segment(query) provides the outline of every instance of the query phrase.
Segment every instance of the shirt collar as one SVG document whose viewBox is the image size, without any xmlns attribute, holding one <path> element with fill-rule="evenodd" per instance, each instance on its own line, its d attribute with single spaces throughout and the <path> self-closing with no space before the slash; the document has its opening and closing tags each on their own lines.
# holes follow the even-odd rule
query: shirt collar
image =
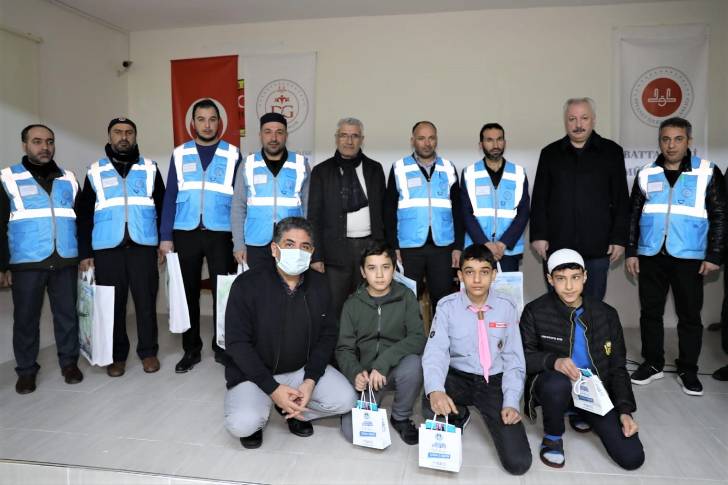
<svg viewBox="0 0 728 485">
<path fill-rule="evenodd" d="M 286 291 L 287 295 L 291 296 L 298 292 L 302 285 L 304 281 L 305 273 L 302 273 L 299 278 L 297 285 L 292 289 L 290 287 L 277 270 L 276 269 L 276 273 L 280 281 L 284 287 Z"/>
<path fill-rule="evenodd" d="M 469 299 L 465 289 L 463 289 L 459 292 L 460 302 L 461 306 L 466 309 L 470 306 L 476 305 Z M 495 299 L 493 291 L 489 291 L 489 293 L 485 303 L 483 306 L 484 310 L 488 311 L 494 308 L 494 299 Z"/>
</svg>

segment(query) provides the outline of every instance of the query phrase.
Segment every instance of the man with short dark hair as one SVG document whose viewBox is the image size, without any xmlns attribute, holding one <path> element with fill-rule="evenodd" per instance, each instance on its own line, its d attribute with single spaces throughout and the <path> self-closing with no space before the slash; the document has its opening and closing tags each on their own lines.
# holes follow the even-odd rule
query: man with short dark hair
<svg viewBox="0 0 728 485">
<path fill-rule="evenodd" d="M 177 251 L 184 285 L 190 320 L 190 327 L 182 336 L 184 355 L 175 367 L 175 373 L 189 372 L 201 359 L 202 341 L 200 337 L 200 285 L 203 260 L 207 262 L 212 292 L 213 328 L 212 347 L 217 363 L 223 363 L 225 352 L 217 345 L 215 329 L 217 276 L 234 272 L 235 267 L 231 231 L 231 204 L 235 174 L 240 157 L 238 148 L 221 139 L 222 129 L 219 110 L 215 102 L 204 98 L 193 105 L 192 112 L 195 138 L 175 148 L 170 162 L 160 226 L 160 261 L 169 252 Z"/>
<path fill-rule="evenodd" d="M 679 385 L 687 395 L 701 396 L 704 388 L 697 376 L 703 329 L 700 312 L 703 304 L 703 276 L 719 269 L 724 253 L 726 198 L 723 176 L 716 164 L 691 154 L 692 126 L 686 119 L 670 118 L 660 124 L 658 140 L 661 152 L 656 161 L 642 167 L 635 179 L 632 191 L 629 243 L 626 265 L 628 272 L 639 280 L 640 322 L 643 362 L 631 377 L 633 384 L 644 385 L 663 377 L 664 358 L 664 331 L 663 316 L 668 290 L 672 289 L 678 321 L 679 355 L 676 361 Z"/>
<path fill-rule="evenodd" d="M 297 216 L 281 220 L 276 226 L 271 244 L 272 257 L 267 264 L 260 264 L 236 278 L 231 288 L 225 318 L 227 392 L 225 398 L 225 425 L 229 432 L 239 438 L 244 448 L 259 448 L 262 443 L 262 431 L 268 420 L 272 403 L 286 416 L 290 433 L 306 438 L 314 433 L 310 420 L 348 413 L 357 399 L 346 377 L 328 364 L 336 345 L 337 325 L 325 276 L 309 269 L 311 256 L 314 250 L 313 231 L 311 223 Z"/>
<path fill-rule="evenodd" d="M 83 381 L 83 375 L 77 366 L 79 354 L 79 326 L 76 308 L 78 254 L 75 205 L 79 186 L 73 173 L 60 168 L 54 160 L 55 138 L 53 131 L 45 125 L 32 124 L 21 131 L 22 147 L 25 155 L 20 162 L 0 171 L 3 190 L 0 190 L 0 287 L 12 286 L 13 308 L 13 347 L 18 378 L 15 388 L 18 394 L 27 394 L 36 390 L 36 377 L 40 367 L 38 363 L 40 319 L 45 290 L 49 297 L 59 364 L 66 383 L 75 384 Z"/>
</svg>

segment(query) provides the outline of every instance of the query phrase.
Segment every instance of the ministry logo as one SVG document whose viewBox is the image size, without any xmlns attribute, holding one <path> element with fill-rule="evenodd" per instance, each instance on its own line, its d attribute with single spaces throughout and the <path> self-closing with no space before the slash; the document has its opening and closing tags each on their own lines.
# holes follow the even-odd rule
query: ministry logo
<svg viewBox="0 0 728 485">
<path fill-rule="evenodd" d="M 272 112 L 279 113 L 285 117 L 287 121 L 288 132 L 291 133 L 295 131 L 303 125 L 309 113 L 309 102 L 306 93 L 302 87 L 293 81 L 286 79 L 278 79 L 270 82 L 261 89 L 256 101 L 256 113 L 258 118 L 267 113 Z"/>
<path fill-rule="evenodd" d="M 630 103 L 632 111 L 639 120 L 652 127 L 658 127 L 661 121 L 673 116 L 686 117 L 692 106 L 694 99 L 694 91 L 691 83 L 686 74 L 679 70 L 668 66 L 661 66 L 649 70 L 642 74 L 633 86 L 630 95 Z"/>
</svg>

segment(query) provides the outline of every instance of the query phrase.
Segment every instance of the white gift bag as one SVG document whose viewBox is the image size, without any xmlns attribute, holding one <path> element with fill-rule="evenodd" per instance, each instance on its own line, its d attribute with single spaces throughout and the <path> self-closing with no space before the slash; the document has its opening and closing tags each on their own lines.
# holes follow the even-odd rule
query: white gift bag
<svg viewBox="0 0 728 485">
<path fill-rule="evenodd" d="M 491 286 L 491 289 L 508 297 L 516 304 L 520 314 L 523 310 L 524 306 L 523 281 L 523 273 L 518 271 L 514 272 L 502 272 L 500 263 L 497 263 L 497 272 L 496 277 Z"/>
<path fill-rule="evenodd" d="M 169 312 L 169 328 L 171 333 L 183 333 L 191 327 L 189 313 L 178 255 L 176 252 L 170 252 L 166 254 L 167 270 L 167 288 Z"/>
<path fill-rule="evenodd" d="M 459 472 L 462 464 L 462 433 L 461 429 L 447 422 L 447 415 L 445 422 L 437 421 L 435 415 L 432 420 L 427 420 L 419 426 L 419 466 L 422 467 L 455 472 Z"/>
<path fill-rule="evenodd" d="M 613 408 L 613 404 L 601 380 L 588 369 L 580 369 L 581 375 L 574 383 L 572 390 L 572 395 L 575 407 L 603 416 L 607 414 Z"/>
<path fill-rule="evenodd" d="M 378 407 L 370 385 L 368 395 L 368 400 L 365 399 L 365 393 L 363 390 L 360 399 L 356 402 L 356 407 L 352 409 L 352 421 L 353 445 L 378 449 L 384 449 L 391 445 L 391 439 L 386 410 Z"/>
<path fill-rule="evenodd" d="M 113 363 L 113 337 L 115 288 L 111 286 L 99 286 L 95 284 L 94 269 L 92 268 L 79 274 L 78 284 L 77 310 L 79 322 L 79 332 L 80 352 L 88 361 L 92 365 L 105 366 Z"/>
<path fill-rule="evenodd" d="M 236 274 L 226 275 L 217 275 L 216 302 L 216 340 L 219 347 L 225 349 L 225 313 L 231 286 L 239 274 L 243 273 L 249 269 L 246 263 L 238 264 Z"/>
<path fill-rule="evenodd" d="M 417 298 L 417 285 L 416 281 L 405 276 L 402 264 L 397 260 L 397 271 L 394 272 L 393 279 L 398 282 L 409 288 L 414 294 Z"/>
</svg>

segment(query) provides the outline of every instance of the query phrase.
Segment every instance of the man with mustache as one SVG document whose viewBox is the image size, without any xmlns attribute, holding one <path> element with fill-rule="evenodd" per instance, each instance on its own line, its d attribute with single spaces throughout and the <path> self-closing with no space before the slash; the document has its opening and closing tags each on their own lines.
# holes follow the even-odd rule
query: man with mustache
<svg viewBox="0 0 728 485">
<path fill-rule="evenodd" d="M 201 359 L 202 341 L 200 337 L 200 280 L 203 258 L 206 259 L 212 287 L 213 329 L 212 345 L 216 362 L 224 364 L 224 350 L 217 345 L 215 328 L 217 275 L 225 275 L 235 271 L 235 264 L 232 252 L 231 220 L 230 211 L 235 173 L 240 157 L 238 148 L 221 139 L 222 131 L 219 109 L 212 99 L 204 99 L 196 102 L 192 109 L 195 138 L 175 148 L 170 163 L 160 227 L 160 260 L 164 259 L 166 253 L 177 250 L 185 289 L 191 328 L 184 333 L 182 338 L 184 355 L 174 368 L 177 373 L 189 372 Z"/>
<path fill-rule="evenodd" d="M 159 371 L 156 302 L 159 278 L 157 260 L 158 231 L 165 187 L 156 162 L 141 156 L 137 145 L 137 127 L 131 119 L 115 118 L 108 124 L 108 142 L 105 147 L 106 156 L 95 162 L 89 167 L 77 207 L 78 219 L 80 266 L 81 272 L 94 267 L 96 284 L 115 287 L 114 314 L 113 363 L 107 366 L 107 375 L 117 377 L 124 375 L 130 344 L 126 329 L 126 312 L 129 289 L 134 300 L 138 339 L 136 351 L 147 374 Z"/>
<path fill-rule="evenodd" d="M 76 307 L 78 250 L 77 245 L 75 203 L 79 187 L 74 174 L 59 167 L 54 160 L 55 138 L 53 131 L 45 125 L 32 124 L 21 131 L 22 148 L 25 154 L 21 162 L 0 171 L 3 190 L 0 190 L 0 287 L 12 286 L 13 309 L 13 347 L 18 378 L 15 389 L 18 394 L 32 393 L 36 388 L 36 377 L 40 367 L 37 362 L 39 347 L 39 325 L 45 290 L 49 297 L 59 364 L 66 384 L 75 384 L 83 381 L 83 375 L 77 366 L 79 351 L 79 328 Z"/>
<path fill-rule="evenodd" d="M 530 219 L 530 241 L 534 250 L 545 262 L 551 253 L 562 248 L 573 248 L 583 256 L 589 277 L 583 293 L 599 299 L 604 299 L 610 262 L 616 262 L 623 254 L 627 242 L 629 203 L 623 148 L 612 141 L 602 137 L 594 131 L 596 116 L 594 102 L 591 98 L 573 98 L 566 101 L 564 108 L 564 125 L 567 133 L 565 137 L 550 144 L 541 151 L 533 189 Z"/>
<path fill-rule="evenodd" d="M 235 258 L 240 265 L 245 261 L 251 269 L 262 264 L 269 264 L 272 256 L 270 247 L 276 222 L 289 217 L 305 217 L 306 213 L 309 188 L 309 177 L 310 171 L 308 161 L 303 155 L 287 150 L 286 143 L 288 134 L 286 118 L 279 113 L 265 113 L 260 119 L 260 136 L 261 150 L 248 156 L 238 169 L 232 207 L 232 227 Z"/>
</svg>

